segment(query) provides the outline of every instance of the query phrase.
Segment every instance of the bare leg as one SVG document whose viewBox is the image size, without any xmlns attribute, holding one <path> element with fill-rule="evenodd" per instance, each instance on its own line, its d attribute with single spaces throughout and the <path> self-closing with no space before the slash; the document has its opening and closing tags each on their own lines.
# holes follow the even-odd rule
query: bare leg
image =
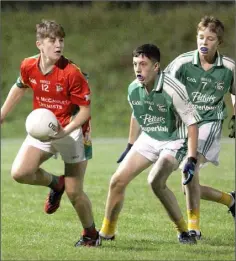
<svg viewBox="0 0 236 261">
<path fill-rule="evenodd" d="M 229 194 L 216 189 L 208 186 L 200 185 L 199 182 L 199 164 L 203 162 L 207 162 L 203 155 L 199 155 L 198 164 L 198 166 L 196 170 L 194 179 L 190 182 L 188 186 L 182 186 L 182 188 L 185 195 L 186 193 L 186 189 L 190 188 L 190 192 L 187 194 L 191 193 L 196 196 L 189 196 L 191 197 L 187 199 L 187 208 L 189 209 L 193 209 L 199 207 L 200 207 L 200 203 L 196 202 L 197 198 L 198 198 L 223 204 L 229 207 L 234 203 L 234 198 Z M 199 184 L 199 189 L 197 188 L 197 184 Z M 183 180 L 184 178 L 184 173 L 183 175 Z"/>
<path fill-rule="evenodd" d="M 192 178 L 191 182 L 184 186 L 185 187 L 186 199 L 187 209 L 195 209 L 200 208 L 200 193 L 199 176 L 199 163 L 197 163 L 197 164 L 194 175 L 193 180 Z M 183 175 L 184 177 L 184 174 Z"/>
<path fill-rule="evenodd" d="M 87 160 L 82 162 L 71 164 L 65 164 L 65 188 L 67 195 L 76 211 L 81 222 L 84 228 L 88 228 L 92 226 L 94 222 L 94 220 L 92 212 L 92 206 L 90 201 L 88 197 L 84 191 L 83 192 L 83 187 L 84 177 L 87 165 Z"/>
<path fill-rule="evenodd" d="M 183 188 L 185 192 L 186 198 L 186 202 L 188 221 L 188 230 L 196 234 L 197 238 L 200 238 L 201 234 L 200 233 L 200 195 L 199 174 L 199 166 L 202 161 L 203 163 L 203 160 L 202 155 L 198 155 L 198 161 L 195 170 L 194 176 L 191 182 L 189 183 Z M 183 173 L 183 177 L 182 182 L 183 180 L 185 175 Z"/>
<path fill-rule="evenodd" d="M 115 173 L 113 175 L 111 179 L 109 189 L 105 210 L 105 215 L 100 233 L 101 236 L 107 238 L 113 236 L 115 233 L 116 224 L 118 219 L 118 216 L 122 208 L 124 200 L 125 190 L 130 181 L 136 177 L 136 176 L 153 163 L 147 159 L 136 151 L 131 150 L 129 153 L 119 166 Z"/>
<path fill-rule="evenodd" d="M 163 205 L 167 212 L 171 220 L 175 222 L 180 220 L 183 216 L 175 196 L 171 190 L 166 186 L 166 182 L 168 178 L 173 171 L 178 165 L 178 163 L 174 157 L 170 155 L 166 155 L 161 157 L 160 157 L 151 170 L 148 177 L 148 182 L 151 186 L 152 189 L 154 193 L 159 199 Z"/>
<path fill-rule="evenodd" d="M 34 185 L 48 186 L 52 180 L 52 175 L 41 169 L 39 167 L 43 162 L 49 159 L 52 155 L 52 154 L 46 152 L 32 146 L 23 146 L 19 151 L 13 163 L 11 171 L 11 176 L 12 174 L 13 179 L 20 183 Z"/>
<path fill-rule="evenodd" d="M 226 193 L 211 187 L 202 185 L 199 185 L 200 189 L 200 199 L 206 200 L 208 201 L 212 201 L 218 203 L 225 204 L 223 205 L 230 206 L 234 202 L 233 198 L 230 196 L 232 199 L 226 202 L 227 203 L 221 202 L 222 197 L 222 193 Z M 186 195 L 185 186 L 182 186 L 183 193 Z M 226 194 L 228 194 L 227 192 Z"/>
<path fill-rule="evenodd" d="M 129 153 L 129 157 L 127 156 L 128 159 L 121 163 L 117 170 L 112 177 L 110 183 L 108 195 L 106 204 L 105 217 L 109 219 L 110 220 L 112 220 L 117 217 L 121 210 L 123 203 L 124 199 L 125 189 L 129 182 L 133 179 L 145 169 L 151 165 L 152 163 L 143 156 L 141 155 L 137 152 L 134 151 Z"/>
<path fill-rule="evenodd" d="M 187 244 L 196 244 L 196 239 L 190 236 L 188 232 L 187 224 L 184 219 L 177 201 L 175 196 L 171 190 L 166 186 L 166 182 L 171 173 L 177 168 L 178 164 L 177 160 L 173 156 L 169 155 L 161 155 L 157 162 L 154 165 L 150 172 L 148 177 L 148 181 L 154 193 L 159 199 L 166 210 L 177 231 L 178 235 L 178 239 L 180 243 Z"/>
</svg>

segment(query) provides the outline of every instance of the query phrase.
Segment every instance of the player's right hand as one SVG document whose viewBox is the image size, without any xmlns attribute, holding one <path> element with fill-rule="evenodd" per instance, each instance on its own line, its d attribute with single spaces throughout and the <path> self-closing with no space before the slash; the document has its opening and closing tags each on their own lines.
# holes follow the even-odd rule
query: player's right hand
<svg viewBox="0 0 236 261">
<path fill-rule="evenodd" d="M 58 121 L 58 127 L 57 132 L 56 132 L 51 136 L 49 136 L 50 140 L 54 140 L 63 138 L 68 134 L 65 130 L 60 124 Z"/>
<path fill-rule="evenodd" d="M 193 157 L 189 157 L 186 164 L 185 165 L 183 171 L 183 173 L 187 175 L 187 178 L 183 181 L 183 185 L 187 185 L 192 179 L 194 175 L 195 169 L 197 163 L 197 159 Z"/>
<path fill-rule="evenodd" d="M 128 143 L 126 148 L 124 152 L 122 153 L 120 157 L 117 161 L 117 163 L 120 163 L 125 157 L 133 145 L 133 144 Z"/>
<path fill-rule="evenodd" d="M 231 118 L 230 122 L 229 123 L 228 127 L 230 131 L 229 137 L 231 138 L 235 138 L 235 116 L 234 114 Z"/>
</svg>

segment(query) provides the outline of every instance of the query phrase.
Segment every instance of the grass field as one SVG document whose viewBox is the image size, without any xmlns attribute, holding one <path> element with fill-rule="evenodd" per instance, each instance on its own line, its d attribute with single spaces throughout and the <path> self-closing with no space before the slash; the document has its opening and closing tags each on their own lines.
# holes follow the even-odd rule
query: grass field
<svg viewBox="0 0 236 261">
<path fill-rule="evenodd" d="M 62 199 L 61 208 L 54 215 L 46 215 L 43 211 L 43 205 L 48 189 L 43 187 L 36 187 L 18 184 L 11 179 L 10 170 L 12 162 L 22 141 L 20 140 L 2 140 L 1 172 L 2 208 L 2 237 L 1 260 L 235 260 L 235 232 L 233 219 L 231 215 L 227 213 L 227 207 L 206 201 L 201 201 L 201 230 L 204 238 L 196 245 L 190 246 L 180 245 L 177 241 L 176 234 L 162 206 L 152 193 L 147 183 L 147 176 L 148 170 L 139 175 L 130 185 L 127 189 L 125 203 L 119 219 L 117 236 L 115 242 L 104 242 L 100 248 L 74 248 L 73 244 L 78 240 L 82 228 L 66 195 Z M 89 164 L 85 181 L 85 189 L 92 202 L 97 228 L 101 227 L 110 177 L 117 167 L 116 159 L 126 146 L 126 139 L 114 140 L 94 140 L 94 157 Z M 232 141 L 227 140 L 222 144 L 221 157 L 221 165 L 217 168 L 210 165 L 201 171 L 201 182 L 225 191 L 233 191 L 235 182 L 234 167 L 235 150 Z M 169 180 L 168 185 L 172 188 L 178 199 L 184 214 L 186 216 L 184 200 L 180 186 L 180 173 L 176 170 Z M 51 160 L 45 164 L 45 168 L 58 175 L 62 174 L 63 166 L 61 160 Z"/>
</svg>

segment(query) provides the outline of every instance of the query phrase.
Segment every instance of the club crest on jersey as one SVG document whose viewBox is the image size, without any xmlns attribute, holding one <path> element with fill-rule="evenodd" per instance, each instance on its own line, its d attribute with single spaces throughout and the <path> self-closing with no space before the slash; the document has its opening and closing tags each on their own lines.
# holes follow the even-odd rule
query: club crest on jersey
<svg viewBox="0 0 236 261">
<path fill-rule="evenodd" d="M 157 109 L 162 112 L 167 112 L 167 109 L 165 105 L 161 104 L 157 104 Z"/>
<path fill-rule="evenodd" d="M 217 81 L 219 82 L 215 82 L 215 88 L 218 90 L 223 90 L 224 88 L 224 81 Z"/>
<path fill-rule="evenodd" d="M 63 91 L 63 87 L 61 85 L 57 84 L 56 85 L 56 91 L 59 92 Z"/>
</svg>

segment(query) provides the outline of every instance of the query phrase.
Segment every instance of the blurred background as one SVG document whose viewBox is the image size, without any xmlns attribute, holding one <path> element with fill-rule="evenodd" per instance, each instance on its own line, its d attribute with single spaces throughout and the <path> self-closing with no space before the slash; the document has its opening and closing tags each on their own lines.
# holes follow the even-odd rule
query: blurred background
<svg viewBox="0 0 236 261">
<path fill-rule="evenodd" d="M 1 69 L 1 103 L 3 103 L 11 87 L 15 82 L 19 74 L 20 61 L 25 58 L 38 53 L 35 44 L 35 25 L 43 19 L 52 19 L 62 24 L 66 32 L 64 55 L 72 60 L 85 72 L 89 73 L 89 81 L 92 92 L 92 125 L 93 137 L 127 137 L 131 110 L 127 100 L 127 87 L 134 78 L 132 63 L 132 51 L 138 46 L 145 43 L 154 43 L 161 49 L 161 65 L 162 69 L 177 56 L 181 53 L 196 49 L 196 27 L 203 15 L 213 15 L 220 19 L 225 25 L 225 39 L 219 51 L 235 60 L 235 1 L 226 2 L 196 1 L 173 1 L 169 2 L 161 1 L 137 1 L 132 2 L 120 1 L 103 2 L 97 1 L 62 1 L 32 1 L 28 2 L 18 1 L 2 1 L 1 6 Z M 1 129 L 2 138 L 24 137 L 25 133 L 24 120 L 32 108 L 32 95 L 30 91 L 21 102 L 7 118 Z M 233 110 L 227 96 L 225 101 L 229 104 L 228 117 L 225 121 L 223 134 L 227 136 L 227 126 Z"/>
</svg>

